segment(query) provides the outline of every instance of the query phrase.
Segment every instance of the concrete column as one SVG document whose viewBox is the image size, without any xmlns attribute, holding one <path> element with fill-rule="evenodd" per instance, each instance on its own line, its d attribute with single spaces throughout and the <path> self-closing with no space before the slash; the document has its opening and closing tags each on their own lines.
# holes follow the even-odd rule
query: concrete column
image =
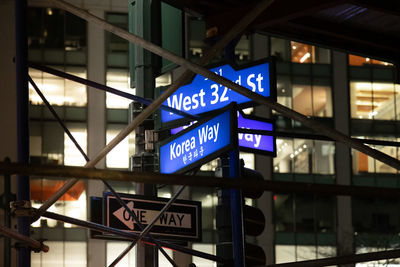
<svg viewBox="0 0 400 267">
<path fill-rule="evenodd" d="M 347 66 L 347 54 L 333 51 L 332 55 L 333 77 L 333 86 L 332 90 L 333 94 L 333 104 L 335 129 L 347 135 L 350 134 L 350 100 Z M 346 196 L 337 196 L 337 255 L 344 255 L 354 253 L 354 239 L 352 223 L 352 213 L 351 198 Z M 336 142 L 336 151 L 335 155 L 336 169 L 336 178 L 337 184 L 346 185 L 350 185 L 352 176 L 351 161 L 351 151 L 349 147 L 341 143 Z M 347 266 L 355 266 L 353 265 L 344 265 Z"/>
<path fill-rule="evenodd" d="M 0 51 L 4 51 L 0 55 L 0 79 L 2 82 L 0 93 L 0 98 L 1 102 L 0 109 L 0 120 L 2 127 L 2 131 L 0 131 L 0 159 L 2 162 L 7 155 L 13 162 L 17 162 L 17 134 L 16 83 L 16 75 L 14 59 L 15 55 L 15 2 L 10 0 L 6 0 L 4 1 L 0 1 L 0 29 L 2 40 L 0 43 Z M 3 237 L 0 241 L 0 266 L 11 261 L 11 266 L 16 266 L 16 250 L 11 248 L 11 256 L 5 255 L 6 251 L 4 245 Z M 16 193 L 16 176 L 11 176 L 12 192 Z M 4 210 L 0 208 L 0 224 L 5 226 L 4 219 Z M 4 190 L 3 176 L 1 174 L 0 179 L 0 195 L 3 194 Z M 11 225 L 15 226 L 15 220 L 11 220 Z"/>
<path fill-rule="evenodd" d="M 257 239 L 258 244 L 262 246 L 266 255 L 266 261 L 267 265 L 275 263 L 275 249 L 274 238 L 275 230 L 273 219 L 273 209 L 272 192 L 264 192 L 261 198 L 257 199 L 256 206 L 262 210 L 266 220 L 266 225 L 264 231 Z M 256 34 L 251 35 L 251 53 L 253 61 L 265 58 L 270 55 L 269 42 L 269 37 L 264 35 Z M 271 156 L 255 155 L 255 169 L 263 175 L 265 180 L 271 180 L 273 173 L 273 160 Z M 271 110 L 264 106 L 255 107 L 255 115 L 262 117 L 269 118 L 271 117 Z"/>
<path fill-rule="evenodd" d="M 105 92 L 93 88 L 87 87 L 88 105 L 88 156 L 91 158 L 104 147 L 106 138 L 105 135 Z M 88 79 L 105 85 L 105 32 L 98 27 L 88 22 Z M 106 243 L 104 240 L 88 239 L 87 252 L 88 267 L 102 266 L 106 266 Z M 94 196 L 101 196 L 104 189 L 103 183 L 99 181 L 89 180 L 87 190 L 87 197 Z M 104 11 L 100 10 L 90 10 L 91 13 L 99 17 L 104 18 Z M 101 160 L 95 167 L 101 168 L 105 168 L 105 160 Z M 90 213 L 90 207 L 88 207 L 88 216 Z"/>
</svg>

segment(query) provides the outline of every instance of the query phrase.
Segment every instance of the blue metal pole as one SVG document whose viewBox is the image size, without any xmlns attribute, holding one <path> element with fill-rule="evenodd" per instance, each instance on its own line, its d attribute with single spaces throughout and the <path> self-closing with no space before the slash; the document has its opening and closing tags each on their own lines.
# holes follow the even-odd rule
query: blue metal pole
<svg viewBox="0 0 400 267">
<path fill-rule="evenodd" d="M 27 51 L 27 27 L 26 18 L 27 0 L 17 0 L 15 3 L 15 26 L 16 40 L 15 60 L 16 68 L 17 118 L 17 142 L 18 162 L 23 163 L 29 163 L 29 125 L 28 105 L 29 101 L 28 84 Z M 30 191 L 29 176 L 18 176 L 17 185 L 17 201 L 30 201 Z M 18 267 L 29 267 L 31 260 L 30 249 L 26 247 L 20 247 L 18 253 Z M 20 217 L 18 220 L 18 231 L 19 233 L 29 237 L 30 233 L 30 217 Z"/>
<path fill-rule="evenodd" d="M 242 195 L 240 190 L 233 189 L 230 190 L 231 194 L 231 203 L 232 225 L 232 231 L 233 253 L 233 259 L 235 267 L 245 267 L 245 241 L 244 236 L 242 203 L 243 200 Z M 230 178 L 240 178 L 240 170 L 239 151 L 237 148 L 229 152 L 229 170 Z"/>
</svg>

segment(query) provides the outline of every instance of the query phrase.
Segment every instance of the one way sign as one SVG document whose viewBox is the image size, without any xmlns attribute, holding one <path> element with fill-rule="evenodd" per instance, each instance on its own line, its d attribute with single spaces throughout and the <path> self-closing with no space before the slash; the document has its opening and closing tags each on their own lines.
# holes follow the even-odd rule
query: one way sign
<svg viewBox="0 0 400 267">
<path fill-rule="evenodd" d="M 201 238 L 201 203 L 196 201 L 176 200 L 171 206 L 155 223 L 150 232 L 154 236 L 165 239 L 177 239 L 185 241 L 199 241 Z M 121 198 L 134 213 L 139 221 L 144 226 L 148 225 L 157 216 L 159 212 L 165 205 L 169 199 L 163 198 L 159 198 L 137 195 L 120 194 Z M 119 204 L 115 197 L 107 191 L 104 195 L 105 219 L 105 224 L 110 227 L 116 228 L 127 231 L 140 233 L 140 229 L 138 225 L 127 210 Z"/>
</svg>

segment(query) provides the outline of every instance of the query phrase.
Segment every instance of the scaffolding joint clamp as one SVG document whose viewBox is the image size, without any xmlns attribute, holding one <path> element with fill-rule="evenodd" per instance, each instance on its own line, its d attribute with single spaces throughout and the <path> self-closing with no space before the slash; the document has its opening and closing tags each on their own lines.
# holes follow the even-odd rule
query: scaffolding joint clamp
<svg viewBox="0 0 400 267">
<path fill-rule="evenodd" d="M 10 205 L 11 213 L 13 216 L 22 217 L 35 217 L 37 213 L 37 210 L 31 207 L 31 205 L 30 201 L 24 200 L 20 200 L 22 201 L 14 201 L 10 202 Z"/>
</svg>

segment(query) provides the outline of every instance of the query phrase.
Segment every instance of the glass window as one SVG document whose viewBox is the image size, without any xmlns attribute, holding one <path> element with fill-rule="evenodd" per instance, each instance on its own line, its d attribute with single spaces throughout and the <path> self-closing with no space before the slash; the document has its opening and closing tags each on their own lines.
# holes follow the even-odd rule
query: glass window
<svg viewBox="0 0 400 267">
<path fill-rule="evenodd" d="M 134 144 L 134 140 L 130 140 L 130 138 L 134 138 L 134 134 L 131 134 L 124 139 L 113 149 L 107 154 L 106 159 L 106 166 L 109 168 L 120 168 L 129 169 L 129 157 L 134 154 L 132 152 L 133 148 L 130 149 L 129 144 Z M 106 135 L 106 140 L 107 144 L 113 140 L 125 127 L 125 125 L 117 125 L 109 124 Z"/>
<path fill-rule="evenodd" d="M 400 108 L 398 108 L 398 103 L 400 103 L 400 85 L 391 83 L 375 82 L 368 82 L 350 81 L 351 105 L 351 114 L 352 118 L 367 119 L 390 120 L 396 120 L 400 114 Z"/>
<path fill-rule="evenodd" d="M 367 198 L 353 198 L 352 204 L 353 206 L 353 223 L 354 231 L 359 234 L 362 233 L 379 233 L 386 234 L 390 233 L 397 234 L 400 230 L 400 224 L 399 207 L 400 201 L 396 199 L 389 199 Z"/>
<path fill-rule="evenodd" d="M 240 39 L 235 48 L 235 60 L 240 62 L 242 63 L 249 62 L 250 58 L 250 41 L 247 35 L 242 35 L 241 39 Z"/>
<path fill-rule="evenodd" d="M 349 65 L 351 66 L 355 66 L 374 65 L 380 65 L 389 66 L 393 66 L 393 64 L 386 62 L 378 60 L 365 57 L 358 56 L 349 54 Z"/>
<path fill-rule="evenodd" d="M 297 63 L 318 63 L 329 64 L 330 62 L 330 50 L 303 43 L 291 41 L 290 48 L 291 46 L 291 61 Z"/>
<path fill-rule="evenodd" d="M 65 132 L 64 135 L 64 165 L 79 166 L 83 166 L 86 164 L 86 160 L 76 147 L 75 145 Z M 69 130 L 82 149 L 86 154 L 87 146 L 87 132 L 86 128 L 82 125 L 76 124 L 66 124 Z"/>
<path fill-rule="evenodd" d="M 45 267 L 62 266 L 66 266 L 87 267 L 87 249 L 86 251 L 87 243 L 85 242 L 63 242 L 47 241 L 44 243 L 50 247 L 50 251 L 46 253 L 42 252 L 39 253 L 31 252 L 31 267 Z"/>
<path fill-rule="evenodd" d="M 314 233 L 310 242 L 318 243 L 318 238 L 317 233 L 330 233 L 335 232 L 335 217 L 336 219 L 335 197 L 330 197 L 313 195 L 297 194 L 275 194 L 273 197 L 274 201 L 275 219 L 275 226 L 277 232 Z"/>
<path fill-rule="evenodd" d="M 271 36 L 270 41 L 271 56 L 275 56 L 278 61 L 290 61 L 290 41 L 284 39 L 272 37 Z"/>
<path fill-rule="evenodd" d="M 173 267 L 173 266 L 165 256 L 159 251 L 158 252 L 158 266 L 161 267 Z M 173 250 L 165 248 L 164 247 L 165 252 L 169 255 L 172 260 L 173 258 Z"/>
<path fill-rule="evenodd" d="M 329 80 L 323 79 L 315 79 L 311 80 L 308 76 L 298 76 L 291 78 L 288 76 L 284 76 L 278 75 L 277 80 L 277 102 L 307 116 L 326 117 L 332 117 L 332 103 L 331 88 Z"/>
<path fill-rule="evenodd" d="M 196 250 L 211 254 L 216 255 L 216 245 L 212 244 L 203 244 L 193 243 L 192 246 L 193 249 Z M 198 267 L 215 267 L 217 266 L 216 262 L 205 259 L 198 257 L 193 257 L 193 263 Z"/>
<path fill-rule="evenodd" d="M 86 21 L 65 11 L 53 8 L 42 8 L 30 7 L 27 12 L 28 38 L 28 47 L 29 51 L 28 56 L 30 61 L 51 64 L 61 64 L 86 65 L 86 43 L 87 34 Z"/>
<path fill-rule="evenodd" d="M 107 264 L 108 267 L 129 245 L 129 242 L 117 242 L 113 241 L 111 242 L 107 242 L 106 248 L 107 252 L 106 258 Z M 118 265 L 120 266 L 131 267 L 136 267 L 136 249 L 131 249 L 127 255 L 121 259 L 121 260 Z"/>
<path fill-rule="evenodd" d="M 277 143 L 277 155 L 274 159 L 274 172 L 279 173 L 302 173 L 325 174 L 334 174 L 334 142 L 300 139 L 285 139 L 277 138 L 276 145 Z"/>
<path fill-rule="evenodd" d="M 86 220 L 87 216 L 86 211 L 86 183 L 83 181 L 79 181 L 53 205 L 49 209 L 48 211 L 79 219 Z M 66 180 L 52 179 L 44 179 L 32 178 L 30 183 L 31 189 L 31 197 L 32 207 L 39 208 L 45 200 L 49 199 L 56 191 L 62 187 Z M 61 224 L 65 227 L 76 227 L 68 223 L 62 223 L 52 219 L 42 218 L 33 223 L 31 227 L 55 227 Z"/>
<path fill-rule="evenodd" d="M 204 21 L 194 17 L 190 17 L 189 20 L 188 26 L 189 46 L 189 52 L 188 56 L 190 60 L 195 60 L 200 58 L 203 54 L 206 47 L 206 43 L 205 45 L 204 40 L 206 38 L 206 34 L 205 23 Z"/>
<path fill-rule="evenodd" d="M 108 68 L 106 75 L 106 85 L 115 89 L 131 94 L 135 95 L 135 89 L 130 88 L 130 84 L 129 71 L 126 69 L 114 69 Z M 107 92 L 106 95 L 106 107 L 114 109 L 128 109 L 129 105 L 132 101 L 132 100 Z"/>
<path fill-rule="evenodd" d="M 84 106 L 87 104 L 86 87 L 84 85 L 61 78 L 47 73 L 29 68 L 29 74 L 47 100 L 51 105 L 64 106 Z M 52 67 L 59 70 L 82 78 L 86 78 L 86 70 L 82 67 Z M 29 100 L 31 104 L 38 105 L 42 105 L 43 101 L 36 92 L 31 84 L 29 82 Z"/>
<path fill-rule="evenodd" d="M 397 173 L 398 171 L 394 168 L 391 167 L 386 164 L 371 157 L 365 154 L 354 149 L 352 149 L 353 174 L 368 173 Z M 372 145 L 368 145 L 373 148 L 378 150 L 390 156 L 395 158 L 400 159 L 400 148 L 394 146 Z M 392 138 L 374 137 L 373 139 L 376 139 L 388 141 L 400 141 L 400 139 Z M 367 139 L 372 139 L 372 138 L 367 137 Z M 360 138 L 366 138 L 364 137 L 357 137 Z"/>
<path fill-rule="evenodd" d="M 300 261 L 308 260 L 325 258 L 332 257 L 336 256 L 336 248 L 331 246 L 310 246 L 288 245 L 276 245 L 275 248 L 276 264 L 282 263 Z"/>
</svg>

